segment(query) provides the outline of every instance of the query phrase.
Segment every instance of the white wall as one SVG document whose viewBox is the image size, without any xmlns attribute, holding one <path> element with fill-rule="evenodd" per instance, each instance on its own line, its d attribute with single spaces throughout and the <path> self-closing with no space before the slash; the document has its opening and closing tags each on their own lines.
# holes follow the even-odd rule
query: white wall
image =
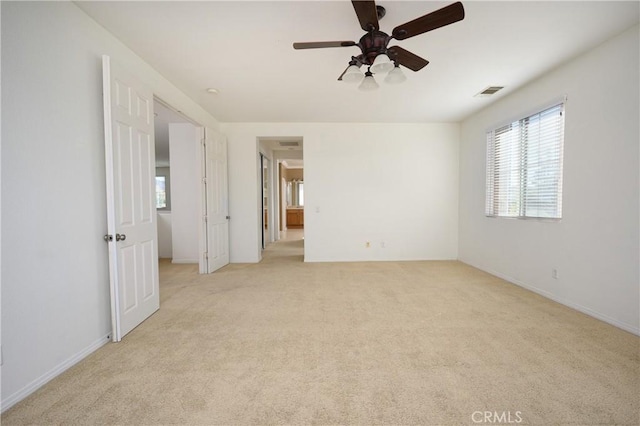
<svg viewBox="0 0 640 426">
<path fill-rule="evenodd" d="M 169 127 L 170 153 L 172 212 L 172 251 L 173 263 L 199 263 L 199 245 L 201 218 L 200 210 L 201 202 L 200 184 L 201 174 L 201 158 L 199 152 L 199 129 L 188 123 L 171 123 Z"/>
<path fill-rule="evenodd" d="M 202 124 L 217 128 L 217 121 L 70 2 L 1 2 L 2 76 L 2 281 L 2 406 L 4 410 L 106 342 L 111 327 L 110 318 L 107 244 L 101 239 L 106 231 L 106 210 L 101 55 L 106 54 L 129 69 L 150 86 L 156 95 Z"/>
<path fill-rule="evenodd" d="M 264 136 L 302 136 L 304 140 L 305 186 L 305 261 L 415 260 L 420 259 L 453 259 L 457 258 L 458 172 L 459 125 L 455 124 L 258 123 L 226 123 L 222 127 L 229 140 L 231 239 L 231 262 L 255 262 L 260 259 L 259 242 L 257 138 Z M 364 244 L 368 241 L 372 244 L 368 249 Z"/>
<path fill-rule="evenodd" d="M 459 256 L 461 260 L 635 333 L 640 332 L 639 315 L 639 237 L 639 115 L 639 35 L 637 26 L 632 29 L 557 69 L 468 119 L 462 124 L 460 192 Z M 529 112 L 536 107 L 565 94 L 568 98 L 565 122 L 563 217 L 559 222 L 528 220 L 492 219 L 484 217 L 485 171 L 485 132 L 493 125 L 516 114 Z M 551 279 L 552 268 L 558 269 L 558 280 Z"/>
<path fill-rule="evenodd" d="M 172 226 L 172 213 L 169 211 L 158 211 L 157 214 L 158 242 L 158 254 L 159 258 L 169 259 L 173 259 Z"/>
<path fill-rule="evenodd" d="M 171 259 L 173 257 L 172 244 L 172 224 L 171 201 L 171 178 L 170 167 L 156 167 L 156 176 L 165 176 L 165 185 L 167 209 L 157 209 L 157 218 L 158 254 L 159 258 Z"/>
</svg>

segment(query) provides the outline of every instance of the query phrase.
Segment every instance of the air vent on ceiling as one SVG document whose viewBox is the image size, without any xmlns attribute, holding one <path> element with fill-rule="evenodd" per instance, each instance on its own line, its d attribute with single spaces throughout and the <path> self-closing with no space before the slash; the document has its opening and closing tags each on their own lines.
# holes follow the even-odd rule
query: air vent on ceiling
<svg viewBox="0 0 640 426">
<path fill-rule="evenodd" d="M 284 142 L 279 142 L 280 146 L 285 147 L 295 147 L 299 146 L 299 142 L 293 142 L 288 141 Z"/>
<path fill-rule="evenodd" d="M 479 97 L 489 96 L 494 94 L 505 87 L 502 86 L 489 86 L 474 96 Z"/>
</svg>

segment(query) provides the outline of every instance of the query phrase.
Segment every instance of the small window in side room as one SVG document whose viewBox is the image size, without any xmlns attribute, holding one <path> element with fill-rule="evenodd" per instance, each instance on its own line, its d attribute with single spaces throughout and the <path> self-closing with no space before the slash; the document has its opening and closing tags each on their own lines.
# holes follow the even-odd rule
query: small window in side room
<svg viewBox="0 0 640 426">
<path fill-rule="evenodd" d="M 163 209 L 167 207 L 167 203 L 166 180 L 166 176 L 156 176 L 155 180 L 156 184 L 156 209 Z"/>
<path fill-rule="evenodd" d="M 532 218 L 562 219 L 563 144 L 564 140 L 564 103 L 560 103 L 542 111 L 487 132 L 486 216 L 494 217 Z"/>
</svg>

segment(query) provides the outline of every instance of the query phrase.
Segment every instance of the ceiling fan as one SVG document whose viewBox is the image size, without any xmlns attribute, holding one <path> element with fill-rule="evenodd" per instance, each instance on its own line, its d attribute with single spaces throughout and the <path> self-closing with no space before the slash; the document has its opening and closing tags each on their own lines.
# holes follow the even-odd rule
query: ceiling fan
<svg viewBox="0 0 640 426">
<path fill-rule="evenodd" d="M 337 80 L 349 82 L 362 82 L 359 88 L 363 90 L 375 90 L 378 86 L 372 74 L 388 72 L 384 82 L 393 83 L 400 83 L 406 79 L 400 68 L 400 64 L 415 72 L 425 67 L 430 62 L 398 46 L 387 47 L 391 39 L 404 40 L 459 21 L 464 19 L 465 14 L 462 2 L 457 2 L 398 26 L 392 30 L 391 36 L 379 30 L 379 20 L 385 16 L 386 12 L 385 7 L 375 5 L 375 1 L 351 0 L 362 29 L 367 32 L 358 42 L 348 41 L 298 42 L 292 44 L 294 49 L 306 49 L 357 46 L 362 52 L 357 56 L 352 56 L 348 66 Z M 368 66 L 364 75 L 360 69 L 364 65 Z"/>
</svg>

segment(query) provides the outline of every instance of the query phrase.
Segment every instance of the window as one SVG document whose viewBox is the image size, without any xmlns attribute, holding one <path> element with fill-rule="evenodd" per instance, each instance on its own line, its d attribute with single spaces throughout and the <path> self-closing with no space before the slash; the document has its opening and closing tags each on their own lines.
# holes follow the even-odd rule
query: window
<svg viewBox="0 0 640 426">
<path fill-rule="evenodd" d="M 564 104 L 561 103 L 538 113 L 495 129 L 487 133 L 486 216 L 525 218 L 562 218 L 562 182 L 564 123 Z"/>
<path fill-rule="evenodd" d="M 156 186 L 156 208 L 159 209 L 166 208 L 167 206 L 166 178 L 165 176 L 156 176 L 155 180 Z"/>
</svg>

